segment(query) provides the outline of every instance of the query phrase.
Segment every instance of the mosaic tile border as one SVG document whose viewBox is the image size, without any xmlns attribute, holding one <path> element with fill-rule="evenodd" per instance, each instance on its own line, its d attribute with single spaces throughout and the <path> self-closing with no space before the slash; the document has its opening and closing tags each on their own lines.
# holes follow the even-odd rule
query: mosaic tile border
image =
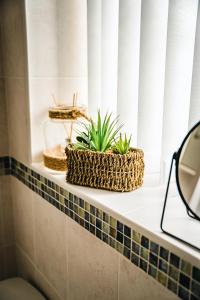
<svg viewBox="0 0 200 300">
<path fill-rule="evenodd" d="M 8 157 L 4 157 L 0 159 L 0 175 L 6 175 L 11 174 L 43 198 L 87 230 L 92 234 L 104 242 L 109 245 L 128 259 L 135 265 L 151 276 L 161 284 L 170 290 L 180 298 L 186 300 L 200 300 L 200 269 L 179 257 L 165 248 L 151 240 L 145 236 L 119 221 L 100 209 L 99 209 L 82 199 L 77 197 L 43 176 L 27 167 L 13 158 Z"/>
</svg>

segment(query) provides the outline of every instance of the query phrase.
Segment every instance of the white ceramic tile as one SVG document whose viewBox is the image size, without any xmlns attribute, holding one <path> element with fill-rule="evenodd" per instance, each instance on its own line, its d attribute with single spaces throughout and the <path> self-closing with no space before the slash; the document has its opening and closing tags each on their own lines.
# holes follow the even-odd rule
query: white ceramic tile
<svg viewBox="0 0 200 300">
<path fill-rule="evenodd" d="M 31 130 L 31 139 L 32 161 L 42 161 L 42 153 L 45 147 L 44 140 L 44 123 L 48 118 L 48 108 L 55 105 L 52 96 L 53 94 L 57 98 L 59 98 L 58 94 L 57 79 L 55 78 L 30 78 L 29 81 L 30 108 Z"/>
<path fill-rule="evenodd" d="M 87 76 L 87 0 L 76 0 L 70 1 L 60 0 L 58 7 L 58 43 L 59 47 L 58 50 L 59 76 L 64 77 L 69 76 L 78 77 Z"/>
<path fill-rule="evenodd" d="M 12 177 L 11 181 L 12 193 L 12 197 L 14 213 L 14 221 L 15 239 L 16 243 L 24 250 L 30 258 L 34 260 L 35 253 L 34 248 L 34 232 L 33 223 L 34 219 L 33 214 L 33 206 L 32 191 L 27 187 L 16 179 Z"/>
<path fill-rule="evenodd" d="M 160 284 L 157 282 L 144 272 L 132 264 L 126 259 L 120 256 L 120 260 L 119 283 L 119 300 L 147 300 L 151 299 L 156 300 L 178 300 L 179 298 Z"/>
<path fill-rule="evenodd" d="M 69 220 L 67 225 L 69 228 L 69 262 L 68 260 L 69 268 L 69 295 L 68 299 L 74 300 L 103 299 L 101 300 L 108 299 L 110 300 L 117 299 L 117 289 L 118 267 L 118 254 L 111 248 L 86 231 L 73 221 Z"/>
<path fill-rule="evenodd" d="M 59 296 L 64 300 L 66 289 L 66 276 L 67 256 L 66 249 L 65 220 L 66 216 L 39 196 L 34 193 L 34 208 L 35 230 L 35 238 L 36 266 L 41 273 L 46 277 L 51 284 L 56 290 Z"/>
<path fill-rule="evenodd" d="M 26 1 L 26 12 L 27 32 L 28 52 L 29 68 L 29 72 L 30 76 L 49 76 L 49 77 L 58 75 L 58 65 L 57 56 L 58 40 L 59 34 L 57 30 L 57 1 L 55 0 L 41 1 L 37 0 L 35 1 Z"/>
<path fill-rule="evenodd" d="M 6 95 L 8 118 L 9 145 L 9 151 L 11 156 L 14 157 L 20 161 L 25 163 L 29 162 L 30 154 L 30 142 L 29 119 L 29 111 L 28 102 L 27 87 L 27 83 L 25 79 L 16 79 L 8 78 L 5 80 L 6 86 Z"/>
<path fill-rule="evenodd" d="M 7 0 L 2 2 L 2 7 L 1 5 L 2 13 L 2 32 L 1 30 L 2 37 L 2 41 L 3 67 L 4 75 L 12 77 L 25 76 L 26 74 L 27 63 L 26 52 L 26 38 L 25 21 L 24 4 L 24 0 Z"/>
</svg>

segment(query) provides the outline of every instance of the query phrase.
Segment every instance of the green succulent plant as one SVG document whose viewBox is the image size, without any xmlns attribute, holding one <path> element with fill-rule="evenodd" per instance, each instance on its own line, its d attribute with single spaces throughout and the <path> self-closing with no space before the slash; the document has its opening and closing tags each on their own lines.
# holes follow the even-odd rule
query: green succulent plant
<svg viewBox="0 0 200 300">
<path fill-rule="evenodd" d="M 122 126 L 123 125 L 118 125 L 118 117 L 117 117 L 112 120 L 111 118 L 112 114 L 106 114 L 105 117 L 102 117 L 100 111 L 98 111 L 97 122 L 90 120 L 89 124 L 82 123 L 82 128 L 83 126 L 84 131 L 78 131 L 78 136 L 76 137 L 77 143 L 74 145 L 76 149 L 87 150 L 97 151 L 101 152 L 105 152 L 110 149 L 111 149 L 115 139 L 120 130 Z"/>
<path fill-rule="evenodd" d="M 124 137 L 123 139 L 122 134 L 120 134 L 120 136 L 118 140 L 116 140 L 114 145 L 112 149 L 114 153 L 124 155 L 122 154 L 127 154 L 130 148 L 131 137 L 131 135 L 128 139 L 125 133 Z"/>
</svg>

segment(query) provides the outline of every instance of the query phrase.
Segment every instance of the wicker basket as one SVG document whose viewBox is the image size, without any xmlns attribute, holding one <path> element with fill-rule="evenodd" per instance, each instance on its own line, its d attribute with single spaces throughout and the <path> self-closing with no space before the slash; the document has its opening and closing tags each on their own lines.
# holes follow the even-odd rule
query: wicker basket
<svg viewBox="0 0 200 300">
<path fill-rule="evenodd" d="M 73 149 L 73 146 L 69 146 L 66 148 L 67 162 L 67 172 L 66 179 L 69 183 L 85 186 L 91 186 L 89 187 L 118 191 L 131 191 L 141 186 L 143 182 L 144 168 L 144 155 L 142 150 L 138 149 L 131 148 L 128 154 L 123 155 L 110 153 L 105 153 L 89 151 L 79 150 Z"/>
</svg>

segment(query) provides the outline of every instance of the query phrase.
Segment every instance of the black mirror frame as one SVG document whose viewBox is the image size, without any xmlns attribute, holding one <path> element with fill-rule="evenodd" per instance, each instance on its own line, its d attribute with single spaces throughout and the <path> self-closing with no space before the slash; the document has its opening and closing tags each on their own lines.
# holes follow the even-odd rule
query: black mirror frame
<svg viewBox="0 0 200 300">
<path fill-rule="evenodd" d="M 188 242 L 178 237 L 167 231 L 163 228 L 164 217 L 166 208 L 167 201 L 169 188 L 170 184 L 172 170 L 174 162 L 175 160 L 176 164 L 176 171 L 175 169 L 176 176 L 176 180 L 179 193 L 183 202 L 186 207 L 186 209 L 188 216 L 195 219 L 199 221 L 200 220 L 198 216 L 196 216 L 189 207 L 185 200 L 181 191 L 178 179 L 178 165 L 181 151 L 185 143 L 185 142 L 191 133 L 200 123 L 200 120 L 199 122 L 195 124 L 187 134 L 182 143 L 180 149 L 179 147 L 178 152 L 174 152 L 174 153 L 172 156 L 171 164 L 170 167 L 169 174 L 166 191 L 165 196 L 162 213 L 161 218 L 160 227 L 163 232 L 169 236 L 178 240 L 194 248 L 199 251 L 200 249 L 200 248 L 195 245 Z M 191 211 L 191 215 L 190 213 Z"/>
<path fill-rule="evenodd" d="M 192 132 L 200 125 L 200 121 L 199 121 L 192 127 L 185 137 L 181 145 L 176 154 L 175 159 L 176 163 L 175 167 L 176 171 L 175 170 L 176 177 L 177 189 L 178 187 L 179 194 L 186 207 L 188 212 L 192 212 L 191 213 L 195 218 L 196 219 L 200 221 L 200 217 L 194 213 L 188 204 L 184 197 L 180 186 L 179 179 L 179 168 L 178 170 L 179 162 L 182 150 L 185 144 L 185 143 L 189 137 Z"/>
</svg>

